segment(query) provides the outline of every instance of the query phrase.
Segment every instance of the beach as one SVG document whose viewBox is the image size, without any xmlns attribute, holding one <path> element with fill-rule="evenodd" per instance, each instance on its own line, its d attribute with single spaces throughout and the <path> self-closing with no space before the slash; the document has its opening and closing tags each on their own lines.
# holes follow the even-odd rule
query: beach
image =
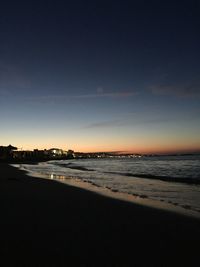
<svg viewBox="0 0 200 267">
<path fill-rule="evenodd" d="M 50 180 L 40 178 L 28 177 L 25 172 L 1 162 L 0 167 L 1 172 L 0 179 L 1 241 L 0 254 L 1 266 L 197 266 L 200 237 L 200 223 L 199 219 L 149 207 L 103 196 L 96 193 Z"/>
</svg>

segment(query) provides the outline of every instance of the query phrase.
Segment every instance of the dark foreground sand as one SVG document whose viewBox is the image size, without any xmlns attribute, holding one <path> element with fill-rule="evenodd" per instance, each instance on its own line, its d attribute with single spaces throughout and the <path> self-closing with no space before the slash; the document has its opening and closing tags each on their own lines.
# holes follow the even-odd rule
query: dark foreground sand
<svg viewBox="0 0 200 267">
<path fill-rule="evenodd" d="M 49 180 L 27 177 L 25 173 L 5 164 L 0 164 L 0 256 L 0 266 L 86 266 L 198 266 L 200 262 L 199 258 L 200 236 L 200 220 L 157 210 L 118 200 L 111 199 L 80 189 Z"/>
</svg>

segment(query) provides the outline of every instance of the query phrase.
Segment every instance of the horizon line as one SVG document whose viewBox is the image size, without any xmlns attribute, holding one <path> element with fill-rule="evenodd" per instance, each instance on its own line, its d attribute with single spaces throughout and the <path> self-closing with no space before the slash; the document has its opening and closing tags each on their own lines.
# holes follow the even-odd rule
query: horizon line
<svg viewBox="0 0 200 267">
<path fill-rule="evenodd" d="M 76 153 L 86 153 L 90 154 L 95 153 L 103 153 L 122 154 L 131 154 L 150 155 L 156 155 L 154 154 L 160 155 L 179 154 L 196 154 L 200 153 L 200 148 L 198 149 L 187 149 L 169 150 L 162 150 L 164 151 L 156 150 L 158 151 L 151 150 L 153 151 L 140 152 L 132 150 L 106 150 L 84 151 L 76 151 L 70 148 L 69 149 L 65 149 L 56 147 L 44 148 L 39 148 L 23 149 L 23 145 L 22 147 L 16 147 L 18 151 L 33 151 L 37 149 L 40 150 L 48 150 L 53 148 L 56 149 L 60 149 L 65 151 L 72 150 Z M 0 147 L 3 146 L 5 145 L 0 145 Z M 8 146 L 12 144 L 7 145 Z"/>
</svg>

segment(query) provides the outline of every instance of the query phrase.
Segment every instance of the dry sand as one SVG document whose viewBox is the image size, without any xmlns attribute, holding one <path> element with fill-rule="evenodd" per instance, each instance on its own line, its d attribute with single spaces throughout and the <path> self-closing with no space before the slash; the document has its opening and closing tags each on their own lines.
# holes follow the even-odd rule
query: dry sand
<svg viewBox="0 0 200 267">
<path fill-rule="evenodd" d="M 1 163 L 0 168 L 0 209 L 1 213 L 0 226 L 0 255 L 0 266 L 57 266 L 177 266 L 197 266 L 199 261 L 200 227 L 200 220 L 173 213 L 105 197 L 85 190 L 53 181 L 26 176 L 25 172 L 19 170 L 6 164 Z"/>
</svg>

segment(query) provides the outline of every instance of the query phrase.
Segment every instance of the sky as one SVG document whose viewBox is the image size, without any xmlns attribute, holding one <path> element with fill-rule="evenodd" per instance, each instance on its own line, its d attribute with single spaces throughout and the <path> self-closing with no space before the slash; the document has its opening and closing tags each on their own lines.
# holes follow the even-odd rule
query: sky
<svg viewBox="0 0 200 267">
<path fill-rule="evenodd" d="M 200 1 L 195 0 L 181 1 L 154 1 L 148 0 L 116 1 L 80 1 L 50 1 L 4 1 L 0 5 L 0 145 L 12 144 L 20 149 L 41 149 L 55 147 L 85 152 L 102 151 L 123 151 L 137 153 L 156 153 L 189 152 L 200 151 Z"/>
</svg>

